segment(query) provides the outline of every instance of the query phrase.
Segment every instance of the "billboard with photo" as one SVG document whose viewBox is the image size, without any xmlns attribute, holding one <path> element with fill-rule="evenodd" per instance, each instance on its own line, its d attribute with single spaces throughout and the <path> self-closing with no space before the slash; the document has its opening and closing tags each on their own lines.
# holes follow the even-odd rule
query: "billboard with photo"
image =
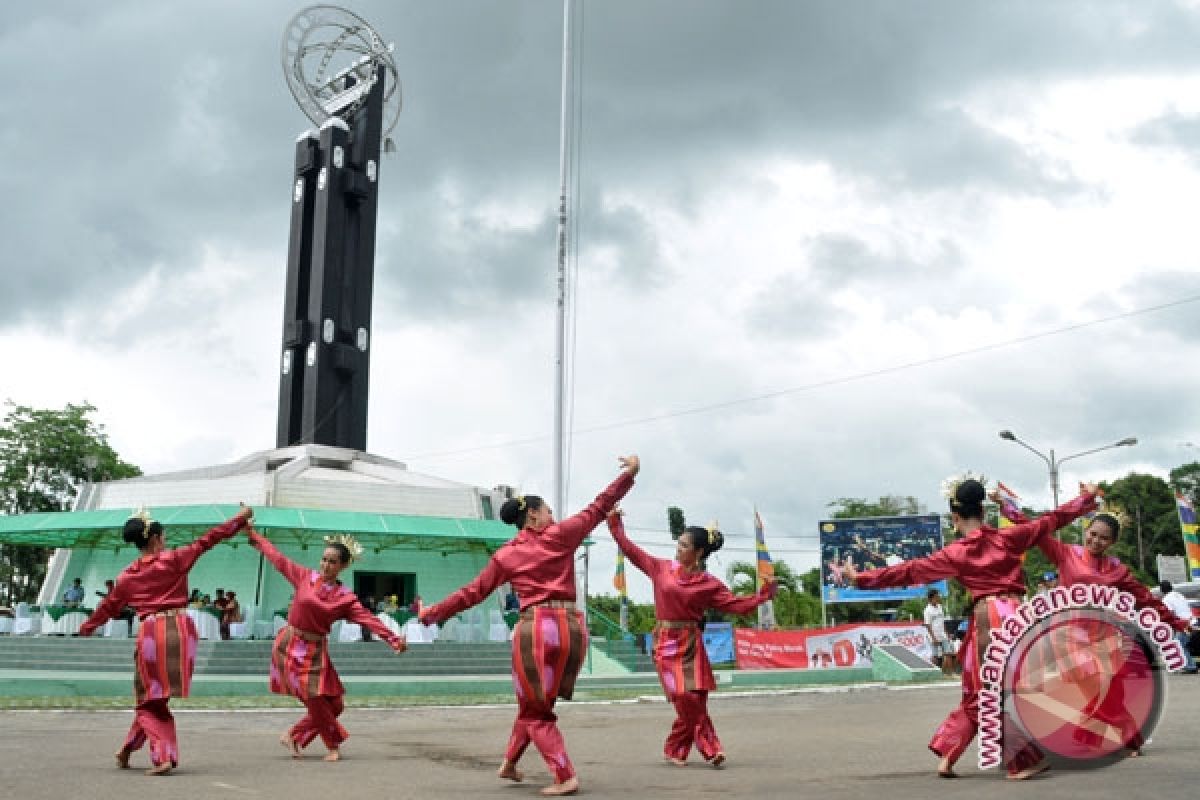
<svg viewBox="0 0 1200 800">
<path fill-rule="evenodd" d="M 938 514 L 926 515 L 823 520 L 819 524 L 823 602 L 829 603 L 902 600 L 923 596 L 929 586 L 937 588 L 946 596 L 947 586 L 944 580 L 933 584 L 884 589 L 864 590 L 847 585 L 842 578 L 841 568 L 849 561 L 860 571 L 890 566 L 916 558 L 927 556 L 943 547 L 941 520 Z"/>
</svg>

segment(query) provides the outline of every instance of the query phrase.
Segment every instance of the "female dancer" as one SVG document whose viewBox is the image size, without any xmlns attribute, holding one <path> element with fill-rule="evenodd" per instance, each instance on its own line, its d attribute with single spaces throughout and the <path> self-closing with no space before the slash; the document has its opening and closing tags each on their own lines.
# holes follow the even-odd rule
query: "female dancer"
<svg viewBox="0 0 1200 800">
<path fill-rule="evenodd" d="M 248 534 L 251 543 L 296 590 L 288 614 L 288 624 L 278 632 L 273 647 L 270 674 L 270 692 L 293 696 L 304 704 L 308 712 L 280 737 L 280 744 L 298 759 L 303 757 L 301 751 L 319 735 L 328 750 L 325 761 L 340 760 L 340 746 L 350 735 L 337 719 L 344 709 L 344 688 L 328 654 L 327 636 L 334 622 L 344 619 L 363 626 L 385 641 L 398 653 L 406 649 L 405 639 L 396 635 L 360 603 L 355 594 L 338 580 L 338 576 L 361 552 L 361 546 L 349 535 L 328 536 L 318 570 L 302 566 L 283 555 L 268 539 L 251 529 Z"/>
<path fill-rule="evenodd" d="M 777 584 L 773 581 L 764 585 L 755 596 L 737 597 L 718 579 L 706 571 L 703 560 L 723 546 L 723 534 L 700 527 L 687 527 L 677 538 L 675 560 L 655 558 L 633 543 L 625 534 L 619 510 L 608 514 L 608 526 L 621 551 L 653 582 L 656 619 L 653 656 L 665 694 L 676 710 L 677 716 L 664 745 L 664 755 L 668 762 L 683 767 L 694 743 L 704 759 L 719 769 L 727 759 L 707 711 L 708 693 L 717 687 L 701 636 L 700 624 L 707 609 L 714 608 L 733 614 L 746 614 L 776 595 Z"/>
<path fill-rule="evenodd" d="M 554 707 L 557 698 L 570 699 L 587 647 L 587 633 L 580 613 L 575 609 L 576 587 L 573 555 L 584 539 L 629 490 L 641 464 L 636 454 L 621 459 L 622 473 L 585 510 L 557 523 L 550 508 L 537 496 L 524 496 L 508 499 L 499 511 L 502 520 L 520 530 L 516 537 L 498 550 L 475 580 L 438 603 L 420 611 L 422 624 L 440 623 L 459 612 L 481 602 L 498 587 L 508 581 L 519 598 L 521 612 L 512 637 L 512 672 L 519 710 L 498 776 L 515 782 L 524 779 L 516 765 L 531 741 L 543 757 L 556 782 L 540 791 L 544 795 L 566 795 L 578 791 L 580 785 L 556 722 Z"/>
<path fill-rule="evenodd" d="M 949 499 L 951 522 L 962 537 L 929 556 L 880 569 L 858 573 L 852 566 L 846 570 L 848 579 L 857 587 L 866 589 L 918 585 L 948 578 L 957 578 L 973 596 L 973 609 L 960 650 L 963 693 L 961 703 L 938 728 L 928 746 L 940 759 L 937 775 L 947 778 L 957 777 L 952 768 L 977 733 L 980 683 L 979 666 L 991 640 L 991 630 L 1020 605 L 1024 597 L 1025 585 L 1020 556 L 1043 537 L 1095 508 L 1095 485 L 1085 485 L 1081 496 L 1031 522 L 999 530 L 983 523 L 983 502 L 987 493 L 979 481 L 969 477 L 953 486 Z M 1005 747 L 1009 779 L 1023 780 L 1044 771 L 1050 764 L 1032 744 L 1017 748 Z"/>
<path fill-rule="evenodd" d="M 1062 678 L 1078 686 L 1088 701 L 1081 710 L 1082 718 L 1076 725 L 1074 740 L 1081 745 L 1101 745 L 1100 738 L 1087 729 L 1091 720 L 1120 729 L 1121 741 L 1132 756 L 1139 756 L 1144 742 L 1138 726 L 1126 707 L 1123 680 L 1113 680 L 1125 658 L 1111 627 L 1091 618 L 1080 618 L 1062 629 L 1067 638 L 1055 642 Z M 1176 616 L 1138 580 L 1118 558 L 1106 554 L 1120 534 L 1120 523 L 1114 514 L 1102 513 L 1091 519 L 1085 531 L 1083 545 L 1068 545 L 1047 533 L 1036 544 L 1051 562 L 1058 567 L 1060 587 L 1069 587 L 1076 584 L 1090 584 L 1114 587 L 1133 596 L 1137 608 L 1153 608 L 1162 620 L 1180 631 L 1187 631 L 1191 623 Z M 1028 518 L 1014 505 L 994 496 L 1005 517 L 1016 524 L 1029 522 Z"/>
<path fill-rule="evenodd" d="M 197 636 L 193 621 L 185 612 L 188 596 L 187 574 L 198 558 L 219 542 L 230 538 L 246 525 L 253 512 L 245 507 L 235 517 L 214 528 L 190 544 L 172 550 L 165 547 L 163 526 L 144 511 L 124 523 L 123 539 L 138 546 L 141 556 L 120 573 L 113 589 L 81 627 L 80 635 L 90 636 L 109 619 L 120 616 L 126 606 L 134 608 L 141 621 L 136 637 L 134 686 L 136 703 L 135 717 L 127 737 L 115 757 L 119 768 L 128 768 L 131 754 L 148 741 L 152 765 L 146 775 L 165 775 L 178 765 L 179 756 L 174 719 L 167 704 L 172 697 L 188 698 L 195 657 Z"/>
</svg>

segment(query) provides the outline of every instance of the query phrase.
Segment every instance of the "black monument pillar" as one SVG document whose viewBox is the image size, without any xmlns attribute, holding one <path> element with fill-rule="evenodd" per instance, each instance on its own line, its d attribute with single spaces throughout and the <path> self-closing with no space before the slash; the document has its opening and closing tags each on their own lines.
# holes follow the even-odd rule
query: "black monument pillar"
<svg viewBox="0 0 1200 800">
<path fill-rule="evenodd" d="M 311 131 L 297 140 L 283 329 L 277 447 L 314 443 L 366 451 L 373 278 L 379 169 L 382 135 L 385 75 L 382 65 L 364 100 L 330 118 L 316 131 Z M 354 88 L 354 74 L 347 74 L 345 92 Z"/>
</svg>

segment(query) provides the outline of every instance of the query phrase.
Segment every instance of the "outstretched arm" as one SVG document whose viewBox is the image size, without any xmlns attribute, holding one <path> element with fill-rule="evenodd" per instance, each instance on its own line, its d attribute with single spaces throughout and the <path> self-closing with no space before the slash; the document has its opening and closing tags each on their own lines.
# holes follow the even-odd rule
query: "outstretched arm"
<svg viewBox="0 0 1200 800">
<path fill-rule="evenodd" d="M 101 626 L 111 619 L 120 615 L 126 604 L 125 595 L 120 581 L 118 581 L 111 592 L 105 597 L 89 617 L 82 625 L 79 632 L 81 636 L 90 636 Z"/>
<path fill-rule="evenodd" d="M 659 560 L 649 554 L 630 540 L 624 529 L 620 510 L 614 510 L 607 515 L 608 528 L 621 551 L 640 571 L 651 577 L 655 574 Z"/>
<path fill-rule="evenodd" d="M 734 595 L 728 588 L 723 585 L 716 591 L 712 601 L 712 607 L 727 613 L 736 614 L 747 614 L 774 597 L 777 591 L 778 584 L 774 581 L 770 581 L 765 584 L 753 595 L 743 596 Z"/>
<path fill-rule="evenodd" d="M 248 531 L 248 538 L 252 546 L 261 552 L 277 571 L 295 587 L 307 580 L 312 571 L 284 556 L 271 542 L 256 531 L 252 529 Z"/>
<path fill-rule="evenodd" d="M 583 540 L 605 517 L 617 504 L 632 487 L 634 477 L 640 469 L 640 460 L 636 455 L 620 458 L 623 467 L 620 475 L 583 510 L 551 527 L 543 537 L 543 541 L 548 545 L 552 543 L 562 551 L 572 551 L 579 547 Z"/>
<path fill-rule="evenodd" d="M 1154 609 L 1158 614 L 1161 620 L 1180 632 L 1187 632 L 1191 627 L 1191 619 L 1184 619 L 1178 616 L 1129 572 L 1128 568 L 1122 565 L 1121 574 L 1113 584 L 1119 589 L 1133 595 L 1138 609 L 1150 607 Z"/>
<path fill-rule="evenodd" d="M 406 648 L 406 638 L 397 635 L 374 614 L 369 611 L 356 599 L 350 609 L 347 619 L 352 622 L 366 628 L 385 641 L 397 652 L 403 652 Z"/>
<path fill-rule="evenodd" d="M 190 569 L 201 555 L 211 549 L 218 543 L 230 538 L 247 525 L 253 514 L 249 507 L 244 506 L 235 516 L 223 523 L 211 529 L 190 544 L 174 549 L 174 557 L 180 561 L 184 569 Z"/>
<path fill-rule="evenodd" d="M 501 584 L 509 580 L 507 575 L 494 556 L 473 581 L 450 595 L 439 603 L 420 609 L 419 618 L 422 624 L 439 624 L 463 610 L 479 604 Z"/>
<path fill-rule="evenodd" d="M 1043 541 L 1052 539 L 1051 534 L 1087 513 L 1096 509 L 1097 505 L 1098 488 L 1093 484 L 1081 484 L 1081 492 L 1079 496 L 1057 508 L 1040 516 L 1035 520 L 1004 529 L 1002 533 L 1011 551 L 1023 552 L 1036 545 L 1040 545 Z M 1049 544 L 1049 549 L 1042 548 L 1049 558 L 1059 564 L 1057 559 L 1063 557 L 1063 551 Z"/>
</svg>

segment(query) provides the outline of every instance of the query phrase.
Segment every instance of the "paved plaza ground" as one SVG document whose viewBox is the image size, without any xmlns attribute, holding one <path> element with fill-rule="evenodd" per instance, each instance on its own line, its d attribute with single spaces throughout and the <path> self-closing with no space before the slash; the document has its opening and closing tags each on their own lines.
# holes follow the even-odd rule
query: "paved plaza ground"
<svg viewBox="0 0 1200 800">
<path fill-rule="evenodd" d="M 561 721 L 583 785 L 582 796 L 599 798 L 666 797 L 823 798 L 881 798 L 891 800 L 968 797 L 974 800 L 1021 797 L 1180 798 L 1197 796 L 1200 773 L 1200 677 L 1170 676 L 1168 706 L 1145 756 L 1099 770 L 1052 773 L 1019 785 L 994 772 L 978 772 L 974 747 L 962 761 L 962 779 L 937 780 L 925 742 L 959 695 L 954 687 L 886 688 L 714 697 L 711 710 L 730 758 L 728 768 L 718 772 L 698 762 L 681 769 L 661 762 L 661 744 L 673 714 L 662 701 L 562 705 Z M 132 715 L 126 711 L 0 711 L 0 797 L 103 800 L 139 798 L 380 798 L 533 798 L 549 778 L 533 748 L 524 758 L 525 784 L 509 784 L 494 777 L 514 712 L 512 706 L 350 709 L 342 719 L 352 734 L 340 763 L 324 764 L 319 741 L 305 761 L 293 762 L 275 740 L 298 715 L 297 711 L 180 712 L 181 768 L 167 778 L 144 777 L 145 750 L 134 756 L 134 770 L 116 770 L 112 759 Z"/>
</svg>

